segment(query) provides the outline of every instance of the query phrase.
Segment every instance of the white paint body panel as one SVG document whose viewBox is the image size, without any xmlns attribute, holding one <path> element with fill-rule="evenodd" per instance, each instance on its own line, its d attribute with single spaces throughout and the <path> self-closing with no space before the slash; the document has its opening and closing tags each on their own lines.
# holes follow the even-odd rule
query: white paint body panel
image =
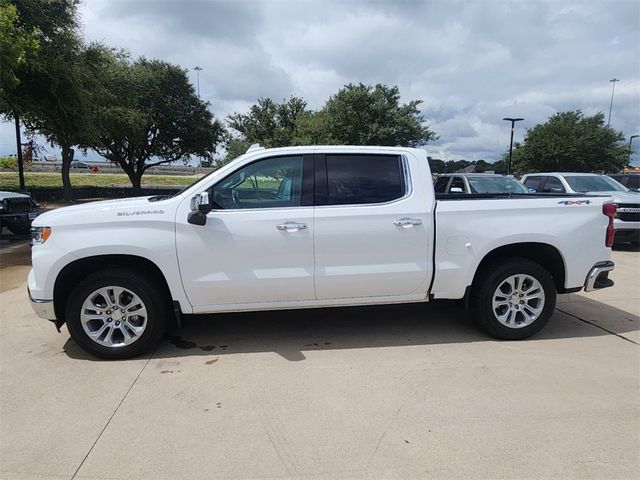
<svg viewBox="0 0 640 480">
<path fill-rule="evenodd" d="M 186 221 L 189 210 L 188 198 L 179 206 L 176 224 L 176 244 L 184 287 L 191 303 L 197 311 L 215 311 L 227 304 L 242 304 L 314 300 L 313 207 L 308 207 L 282 209 L 278 208 L 268 209 L 215 211 L 208 214 L 207 223 L 203 226 L 192 225 Z M 305 223 L 306 229 L 295 231 L 280 231 L 275 226 L 287 222 Z"/>
<path fill-rule="evenodd" d="M 406 197 L 385 204 L 321 206 L 315 208 L 315 227 L 316 295 L 319 300 L 409 295 L 417 292 L 424 297 L 427 289 L 420 289 L 431 276 L 432 268 L 430 254 L 433 236 L 432 219 L 434 196 L 425 186 L 431 186 L 430 175 L 420 167 L 420 160 L 411 152 L 404 152 L 405 166 L 411 174 L 407 179 L 410 185 Z M 419 220 L 421 225 L 397 226 L 393 222 L 404 218 Z"/>
<path fill-rule="evenodd" d="M 610 260 L 610 250 L 604 246 L 605 236 L 608 220 L 602 213 L 602 204 L 611 200 L 606 197 L 590 197 L 587 205 L 562 205 L 558 197 L 551 198 L 458 200 L 439 201 L 436 212 L 436 250 L 435 255 L 436 273 L 432 292 L 435 298 L 461 298 L 467 286 L 471 285 L 478 265 L 487 254 L 499 247 L 512 244 L 533 242 L 547 244 L 555 247 L 563 258 L 566 273 L 565 288 L 582 287 L 588 272 L 596 262 Z"/>
<path fill-rule="evenodd" d="M 589 204 L 568 206 L 560 204 L 559 198 L 535 198 L 438 201 L 436 205 L 428 163 L 424 150 L 386 147 L 319 146 L 253 150 L 174 197 L 154 202 L 141 198 L 92 203 L 59 209 L 39 216 L 33 226 L 51 226 L 53 235 L 44 244 L 33 247 L 33 267 L 27 284 L 34 300 L 52 300 L 56 277 L 67 264 L 82 258 L 111 254 L 140 256 L 154 262 L 165 276 L 173 299 L 179 302 L 184 313 L 196 313 L 427 301 L 430 292 L 436 298 L 461 298 L 485 255 L 500 246 L 525 242 L 541 242 L 557 248 L 564 261 L 567 288 L 582 286 L 593 264 L 610 259 L 610 250 L 603 246 L 607 221 L 601 210 L 606 197 L 589 197 Z M 404 198 L 381 205 L 330 206 L 211 211 L 204 227 L 187 223 L 191 198 L 248 163 L 266 156 L 313 153 L 401 154 L 408 168 L 410 189 Z M 281 231 L 275 225 L 286 222 L 306 223 L 307 230 Z M 420 220 L 422 224 L 404 228 L 392 223 L 401 218 Z"/>
</svg>

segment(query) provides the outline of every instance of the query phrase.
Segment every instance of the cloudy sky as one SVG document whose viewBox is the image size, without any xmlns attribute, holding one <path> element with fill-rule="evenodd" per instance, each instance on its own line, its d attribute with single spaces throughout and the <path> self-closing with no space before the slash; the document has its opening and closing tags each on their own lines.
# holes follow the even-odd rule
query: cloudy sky
<svg viewBox="0 0 640 480">
<path fill-rule="evenodd" d="M 312 108 L 320 108 L 327 97 L 349 82 L 397 84 L 405 101 L 421 98 L 423 116 L 441 138 L 425 147 L 434 156 L 446 159 L 456 158 L 497 160 L 508 147 L 509 129 L 502 117 L 525 117 L 517 129 L 516 140 L 521 139 L 525 128 L 531 127 L 558 111 L 580 108 L 586 113 L 608 112 L 611 95 L 611 77 L 622 79 L 616 86 L 611 125 L 628 135 L 640 133 L 640 4 L 637 0 L 577 1 L 385 1 L 171 1 L 155 0 L 101 1 L 85 1 L 80 11 L 85 39 L 127 49 L 135 56 L 157 57 L 184 66 L 195 84 L 194 66 L 201 65 L 200 91 L 219 118 L 235 111 L 244 111 L 260 97 L 283 99 L 295 94 L 306 98 Z M 6 123 L 0 130 L 0 152 L 12 151 L 13 133 Z M 635 154 L 634 163 L 640 163 L 640 154 Z"/>
</svg>

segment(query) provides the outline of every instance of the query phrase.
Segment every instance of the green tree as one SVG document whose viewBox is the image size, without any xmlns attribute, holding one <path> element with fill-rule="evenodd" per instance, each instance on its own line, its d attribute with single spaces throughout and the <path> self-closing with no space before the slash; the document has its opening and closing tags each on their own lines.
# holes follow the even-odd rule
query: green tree
<svg viewBox="0 0 640 480">
<path fill-rule="evenodd" d="M 218 165 L 225 164 L 234 159 L 244 154 L 250 146 L 253 143 L 249 141 L 242 138 L 232 137 L 227 140 L 226 147 L 226 155 L 224 161 L 217 164 Z M 254 143 L 260 143 L 259 141 Z"/>
<path fill-rule="evenodd" d="M 445 163 L 445 173 L 454 173 L 459 171 L 467 167 L 473 163 L 463 159 L 459 160 L 450 160 Z"/>
<path fill-rule="evenodd" d="M 507 161 L 504 159 L 500 159 L 495 162 L 489 166 L 488 170 L 493 170 L 495 173 L 506 174 L 507 168 Z"/>
<path fill-rule="evenodd" d="M 74 157 L 76 147 L 84 145 L 92 128 L 91 115 L 100 87 L 98 79 L 102 54 L 104 48 L 98 45 L 85 46 L 73 32 L 58 36 L 55 42 L 41 45 L 37 61 L 32 66 L 32 74 L 23 78 L 16 91 L 21 101 L 24 122 L 28 129 L 36 131 L 47 139 L 51 144 L 60 146 L 62 161 L 62 180 L 65 199 L 71 199 L 70 167 Z"/>
<path fill-rule="evenodd" d="M 0 0 L 0 58 L 2 62 L 0 66 L 0 115 L 14 119 L 16 126 L 18 157 L 18 166 L 20 174 L 20 187 L 24 189 L 24 181 L 22 173 L 22 158 L 20 134 L 20 121 L 22 115 L 26 120 L 26 127 L 33 128 L 36 124 L 45 129 L 42 133 L 51 141 L 55 142 L 58 135 L 51 132 L 56 129 L 50 118 L 38 118 L 51 105 L 59 106 L 66 101 L 65 93 L 74 94 L 58 88 L 60 84 L 57 76 L 63 74 L 66 66 L 73 74 L 77 72 L 70 63 L 61 62 L 70 60 L 70 55 L 80 54 L 77 39 L 75 32 L 77 27 L 76 18 L 77 0 L 14 0 L 10 2 Z M 67 170 L 63 167 L 63 182 L 65 186 L 65 196 L 70 196 L 70 184 Z M 74 77 L 67 84 L 77 84 Z M 64 49 L 73 49 L 67 53 Z"/>
<path fill-rule="evenodd" d="M 445 173 L 445 163 L 444 161 L 440 159 L 436 159 L 429 156 L 430 157 L 427 157 L 430 168 L 432 174 L 441 174 Z"/>
<path fill-rule="evenodd" d="M 322 110 L 315 114 L 313 119 L 307 119 L 307 128 L 303 129 L 303 136 L 319 140 L 316 143 L 362 145 L 415 146 L 423 145 L 436 138 L 435 133 L 429 129 L 418 109 L 421 100 L 414 100 L 404 104 L 400 104 L 400 95 L 398 87 L 378 84 L 374 87 L 360 83 L 346 85 L 328 100 Z"/>
<path fill-rule="evenodd" d="M 126 173 L 135 189 L 140 189 L 143 173 L 151 167 L 181 160 L 186 162 L 193 156 L 210 160 L 224 137 L 224 129 L 221 123 L 213 118 L 207 104 L 198 98 L 183 69 L 163 61 L 141 58 L 131 63 L 125 54 L 112 52 L 110 60 L 104 63 L 99 75 L 105 94 L 101 96 L 93 110 L 92 126 L 89 137 L 82 146 L 92 149 L 110 161 L 117 163 Z"/>
<path fill-rule="evenodd" d="M 18 75 L 18 70 L 36 53 L 39 43 L 39 37 L 37 28 L 32 25 L 22 25 L 18 13 L 17 7 L 13 4 L 5 0 L 0 0 L 0 90 L 5 91 L 12 91 L 20 82 Z"/>
<path fill-rule="evenodd" d="M 513 158 L 513 170 L 521 172 L 561 171 L 584 172 L 592 172 L 596 171 L 615 172 L 622 170 L 628 164 L 628 149 L 624 143 L 623 134 L 605 125 L 603 112 L 587 117 L 579 110 L 556 113 L 547 122 L 539 124 L 528 130 L 523 143 L 514 145 Z"/>
<path fill-rule="evenodd" d="M 306 101 L 301 98 L 293 96 L 289 100 L 278 103 L 269 98 L 262 98 L 252 106 L 247 114 L 235 113 L 227 117 L 227 123 L 234 132 L 228 140 L 227 153 L 227 159 L 231 159 L 243 154 L 252 143 L 259 143 L 266 148 L 279 147 L 297 144 L 299 120 L 311 114 L 307 109 Z"/>
</svg>

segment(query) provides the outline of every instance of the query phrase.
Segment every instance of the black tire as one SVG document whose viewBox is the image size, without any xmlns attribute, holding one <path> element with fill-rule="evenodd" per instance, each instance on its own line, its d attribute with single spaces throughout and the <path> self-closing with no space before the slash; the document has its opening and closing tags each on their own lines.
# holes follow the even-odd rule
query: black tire
<svg viewBox="0 0 640 480">
<path fill-rule="evenodd" d="M 139 274 L 125 269 L 107 269 L 92 274 L 80 282 L 76 288 L 72 291 L 66 305 L 66 314 L 65 318 L 69 332 L 74 341 L 84 350 L 97 357 L 107 359 L 123 359 L 137 356 L 149 351 L 157 345 L 167 328 L 168 312 L 171 311 L 169 295 L 167 289 L 148 277 Z M 139 338 L 129 345 L 114 347 L 109 347 L 98 344 L 88 336 L 83 327 L 80 319 L 80 315 L 83 303 L 91 293 L 105 286 L 117 286 L 126 288 L 137 295 L 142 300 L 147 311 L 146 326 Z"/>
<path fill-rule="evenodd" d="M 554 311 L 556 302 L 556 286 L 550 273 L 540 265 L 527 259 L 521 258 L 508 258 L 485 266 L 477 275 L 473 285 L 470 301 L 470 309 L 475 321 L 479 327 L 492 336 L 500 339 L 511 340 L 518 340 L 526 338 L 536 333 L 546 325 Z M 530 324 L 516 328 L 503 325 L 498 319 L 493 308 L 493 302 L 494 294 L 498 288 L 509 276 L 522 274 L 532 277 L 540 283 L 544 292 L 544 305 L 541 312 Z M 520 312 L 520 319 L 525 318 Z"/>
<path fill-rule="evenodd" d="M 22 225 L 18 226 L 12 226 L 7 228 L 15 235 L 26 235 L 30 234 L 31 229 L 30 225 Z"/>
</svg>

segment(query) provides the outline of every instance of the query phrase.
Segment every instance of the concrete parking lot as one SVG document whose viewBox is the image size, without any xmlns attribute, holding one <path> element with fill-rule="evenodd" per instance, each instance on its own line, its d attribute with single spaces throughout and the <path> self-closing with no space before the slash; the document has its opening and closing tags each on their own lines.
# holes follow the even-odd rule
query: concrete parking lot
<svg viewBox="0 0 640 480">
<path fill-rule="evenodd" d="M 25 293 L 30 251 L 24 240 L 3 237 L 0 253 L 0 479 L 275 478 L 639 478 L 640 461 L 640 252 L 614 251 L 616 287 L 595 293 L 563 296 L 549 325 L 537 336 L 522 342 L 497 341 L 486 336 L 453 303 L 223 315 L 188 319 L 182 329 L 173 331 L 150 356 L 127 361 L 100 361 L 86 355 L 69 338 L 65 327 L 61 333 L 32 313 Z"/>
</svg>

